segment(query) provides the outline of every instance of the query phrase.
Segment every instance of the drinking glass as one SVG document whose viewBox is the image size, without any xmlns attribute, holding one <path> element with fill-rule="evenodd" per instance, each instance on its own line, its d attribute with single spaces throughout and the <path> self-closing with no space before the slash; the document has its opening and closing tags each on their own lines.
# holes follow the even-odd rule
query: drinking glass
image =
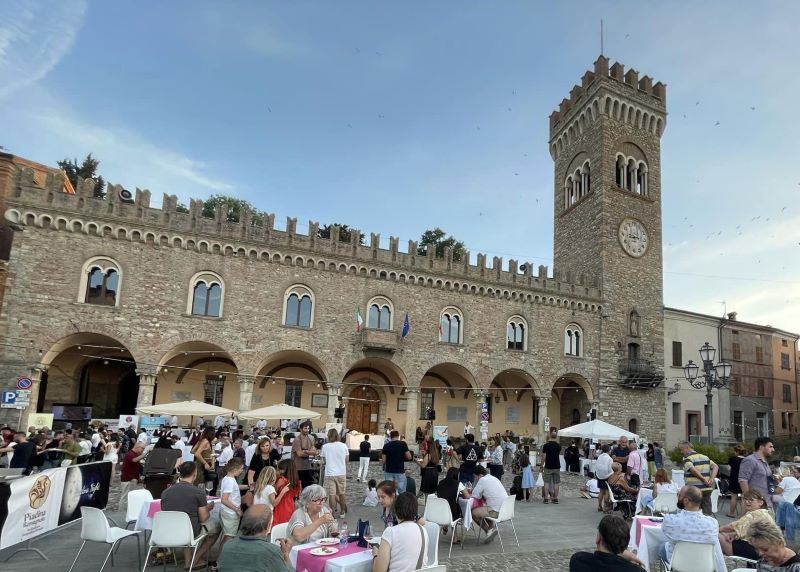
<svg viewBox="0 0 800 572">
<path fill-rule="evenodd" d="M 337 521 L 334 519 L 329 525 L 329 530 L 330 536 L 334 538 L 338 538 L 340 533 Z"/>
<path fill-rule="evenodd" d="M 364 540 L 368 540 L 372 539 L 372 532 L 371 525 L 367 524 L 364 530 Z"/>
</svg>

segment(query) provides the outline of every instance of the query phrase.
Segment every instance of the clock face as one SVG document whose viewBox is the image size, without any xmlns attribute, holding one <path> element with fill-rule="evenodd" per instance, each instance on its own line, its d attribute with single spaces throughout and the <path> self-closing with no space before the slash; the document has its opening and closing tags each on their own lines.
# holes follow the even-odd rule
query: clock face
<svg viewBox="0 0 800 572">
<path fill-rule="evenodd" d="M 647 232 L 642 223 L 636 220 L 627 218 L 623 220 L 619 227 L 618 237 L 621 245 L 626 253 L 633 257 L 637 258 L 643 256 L 646 252 L 648 246 L 649 240 Z"/>
</svg>

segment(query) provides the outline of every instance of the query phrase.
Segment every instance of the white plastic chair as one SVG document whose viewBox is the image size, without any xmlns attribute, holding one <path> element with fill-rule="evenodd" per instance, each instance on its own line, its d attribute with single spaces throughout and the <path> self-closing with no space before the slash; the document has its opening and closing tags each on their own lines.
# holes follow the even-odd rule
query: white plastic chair
<svg viewBox="0 0 800 572">
<path fill-rule="evenodd" d="M 711 504 L 711 508 L 712 514 L 716 515 L 718 511 L 720 495 L 721 495 L 719 488 L 714 488 L 711 492 L 710 498 Z"/>
<path fill-rule="evenodd" d="M 127 498 L 126 523 L 125 528 L 127 529 L 129 525 L 137 523 L 143 505 L 153 501 L 153 497 L 150 491 L 146 489 L 136 489 L 128 492 Z"/>
<path fill-rule="evenodd" d="M 69 570 L 71 572 L 75 566 L 84 547 L 87 542 L 95 542 L 109 544 L 110 548 L 99 570 L 102 572 L 110 557 L 114 566 L 113 553 L 119 542 L 125 538 L 135 536 L 137 540 L 137 553 L 141 567 L 140 531 L 129 531 L 121 528 L 109 526 L 108 522 L 104 514 L 100 509 L 89 507 L 81 507 L 82 526 L 81 531 L 81 537 L 83 541 Z"/>
<path fill-rule="evenodd" d="M 653 501 L 654 513 L 672 513 L 677 512 L 678 492 L 661 492 Z"/>
<path fill-rule="evenodd" d="M 670 563 L 662 562 L 663 568 L 665 572 L 715 572 L 715 566 L 713 550 L 714 546 L 710 544 L 704 544 L 681 541 L 677 541 L 674 546 L 672 558 Z"/>
<path fill-rule="evenodd" d="M 150 554 L 153 548 L 193 548 L 193 555 L 188 569 L 192 570 L 197 550 L 201 541 L 205 538 L 206 534 L 202 533 L 195 538 L 189 515 L 183 512 L 173 511 L 160 511 L 154 516 L 152 533 L 149 540 L 145 564 L 142 572 L 146 569 Z M 166 559 L 163 566 L 166 571 Z"/>
<path fill-rule="evenodd" d="M 514 533 L 517 545 L 519 548 L 519 543 L 513 520 L 514 515 L 516 496 L 508 496 L 503 502 L 497 518 L 489 517 L 484 517 L 489 521 L 493 522 L 497 530 L 501 545 L 501 548 L 504 553 L 504 545 L 499 530 L 499 524 L 505 522 L 510 522 Z M 480 539 L 481 528 L 479 528 L 478 535 Z"/>
<path fill-rule="evenodd" d="M 288 537 L 288 523 L 283 523 L 273 526 L 272 528 L 270 537 L 270 541 L 275 544 L 280 544 L 279 541 L 280 539 L 284 539 Z"/>
<path fill-rule="evenodd" d="M 462 536 L 464 536 L 463 523 L 462 518 L 452 519 L 452 513 L 447 499 L 435 498 L 429 498 L 425 509 L 424 518 L 427 523 L 432 523 L 437 526 L 447 526 L 452 528 L 452 531 L 448 556 L 450 559 L 452 552 L 452 548 L 458 526 L 462 528 Z M 462 550 L 463 548 L 463 537 L 462 539 Z M 438 532 L 437 534 L 437 544 L 438 542 Z"/>
<path fill-rule="evenodd" d="M 431 522 L 426 522 L 425 527 L 428 537 L 428 548 L 427 557 L 428 567 L 437 566 L 438 564 L 438 546 L 440 527 L 438 524 Z"/>
<path fill-rule="evenodd" d="M 613 509 L 616 509 L 618 504 L 623 503 L 628 503 L 631 505 L 630 512 L 631 516 L 633 514 L 635 509 L 633 506 L 634 501 L 630 499 L 616 499 L 614 496 L 611 485 L 607 490 L 609 496 L 609 500 L 611 503 Z"/>
</svg>

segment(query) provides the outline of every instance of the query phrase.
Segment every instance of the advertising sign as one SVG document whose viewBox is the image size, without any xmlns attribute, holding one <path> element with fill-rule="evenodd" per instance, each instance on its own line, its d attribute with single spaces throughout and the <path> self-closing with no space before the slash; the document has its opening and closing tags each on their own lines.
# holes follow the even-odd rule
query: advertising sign
<svg viewBox="0 0 800 572">
<path fill-rule="evenodd" d="M 45 427 L 52 429 L 53 423 L 53 413 L 33 413 L 28 415 L 27 420 L 27 428 L 32 426 L 38 429 Z"/>
<path fill-rule="evenodd" d="M 448 426 L 433 426 L 433 436 L 434 440 L 438 442 L 442 447 L 446 446 L 446 442 L 449 437 L 448 430 L 449 430 Z"/>
<path fill-rule="evenodd" d="M 139 415 L 120 415 L 118 423 L 118 428 L 126 429 L 131 426 L 134 430 L 138 430 L 139 422 Z"/>
<path fill-rule="evenodd" d="M 148 435 L 152 438 L 154 431 L 160 428 L 161 425 L 167 424 L 167 425 L 171 424 L 171 417 L 161 416 L 141 416 L 139 419 L 139 428 L 146 430 Z"/>
<path fill-rule="evenodd" d="M 61 499 L 58 521 L 59 526 L 80 518 L 81 514 L 80 508 L 84 506 L 102 509 L 106 507 L 108 500 L 111 475 L 111 462 L 99 462 L 66 467 L 63 483 L 63 491 Z"/>
<path fill-rule="evenodd" d="M 11 481 L 2 491 L 3 498 L 0 502 L 0 549 L 31 539 L 57 527 L 66 470 L 61 469 L 50 469 L 25 477 Z"/>
</svg>

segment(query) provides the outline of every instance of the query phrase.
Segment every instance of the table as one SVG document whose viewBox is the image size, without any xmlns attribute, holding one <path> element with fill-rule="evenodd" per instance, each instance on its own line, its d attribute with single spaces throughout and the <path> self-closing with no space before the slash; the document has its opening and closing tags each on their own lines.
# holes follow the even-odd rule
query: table
<svg viewBox="0 0 800 572">
<path fill-rule="evenodd" d="M 635 514 L 639 514 L 647 507 L 649 502 L 653 499 L 653 490 L 645 487 L 641 487 L 637 496 Z"/>
<path fill-rule="evenodd" d="M 585 469 L 588 465 L 590 472 L 594 473 L 596 464 L 596 459 L 581 458 L 580 463 L 580 471 L 581 475 L 585 475 Z"/>
<path fill-rule="evenodd" d="M 373 560 L 372 553 L 370 548 L 360 548 L 353 542 L 348 545 L 347 549 L 350 553 L 343 556 L 336 555 L 331 557 L 315 557 L 325 561 L 325 565 L 319 569 L 325 572 L 372 572 Z M 305 571 L 297 569 L 298 552 L 317 547 L 314 542 L 295 546 L 291 549 L 290 556 L 291 567 L 299 572 Z"/>
<path fill-rule="evenodd" d="M 153 519 L 155 515 L 162 510 L 160 498 L 152 501 L 144 503 L 137 518 L 134 528 L 135 531 L 152 530 L 153 526 Z M 218 497 L 207 497 L 208 502 L 216 501 L 208 520 L 214 519 L 219 520 L 219 515 L 221 504 Z"/>
<path fill-rule="evenodd" d="M 468 498 L 458 497 L 458 504 L 461 511 L 463 525 L 465 530 L 471 530 L 473 523 L 473 521 L 471 513 L 473 500 L 472 498 Z"/>
<path fill-rule="evenodd" d="M 651 564 L 659 561 L 659 550 L 663 544 L 667 541 L 661 530 L 661 521 L 651 521 L 649 517 L 635 516 L 631 525 L 630 536 L 630 540 L 628 548 L 636 551 L 638 559 L 643 563 L 645 570 L 650 571 Z"/>
</svg>

